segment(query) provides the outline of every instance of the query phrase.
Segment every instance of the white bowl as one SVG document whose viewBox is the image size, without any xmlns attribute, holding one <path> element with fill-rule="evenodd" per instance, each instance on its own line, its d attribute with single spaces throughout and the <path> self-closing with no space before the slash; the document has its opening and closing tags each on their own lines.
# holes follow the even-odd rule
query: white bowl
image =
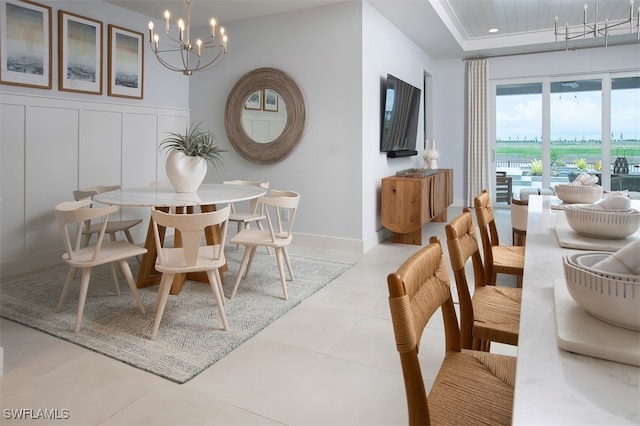
<svg viewBox="0 0 640 426">
<path fill-rule="evenodd" d="M 635 233 L 640 227 L 640 211 L 633 209 L 622 211 L 599 210 L 591 208 L 586 205 L 574 204 L 565 206 L 564 210 L 568 223 L 572 229 L 580 235 L 604 239 L 623 239 Z"/>
<path fill-rule="evenodd" d="M 629 281 L 601 276 L 575 265 L 569 261 L 568 256 L 563 256 L 563 263 L 565 279 L 568 291 L 577 304 L 593 316 L 607 323 L 624 328 L 640 331 L 640 282 Z"/>
<path fill-rule="evenodd" d="M 592 273 L 606 278 L 610 278 L 618 280 L 640 283 L 640 275 L 636 275 L 602 270 L 593 267 L 595 264 L 614 255 L 614 252 L 584 252 L 568 256 L 567 261 L 574 266 L 588 271 Z"/>
<path fill-rule="evenodd" d="M 595 203 L 602 197 L 603 189 L 600 185 L 588 186 L 576 185 L 558 184 L 555 187 L 556 196 L 566 204 L 583 203 Z"/>
</svg>

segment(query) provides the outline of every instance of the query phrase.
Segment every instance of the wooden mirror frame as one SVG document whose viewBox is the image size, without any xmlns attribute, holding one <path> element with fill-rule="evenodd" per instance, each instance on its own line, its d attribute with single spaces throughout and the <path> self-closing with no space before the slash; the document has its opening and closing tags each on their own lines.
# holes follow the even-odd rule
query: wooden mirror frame
<svg viewBox="0 0 640 426">
<path fill-rule="evenodd" d="M 307 111 L 305 98 L 303 93 L 295 81 L 284 72 L 278 69 L 265 67 L 250 71 L 238 80 L 231 90 L 227 99 L 225 113 L 225 129 L 230 142 L 234 149 L 245 159 L 255 164 L 271 164 L 282 160 L 291 154 L 302 138 L 306 127 Z M 256 90 L 271 89 L 278 93 L 286 106 L 287 112 L 287 122 L 281 134 L 271 142 L 263 143 L 256 142 L 245 132 L 242 122 L 242 115 L 245 108 L 245 104 L 250 95 Z"/>
</svg>

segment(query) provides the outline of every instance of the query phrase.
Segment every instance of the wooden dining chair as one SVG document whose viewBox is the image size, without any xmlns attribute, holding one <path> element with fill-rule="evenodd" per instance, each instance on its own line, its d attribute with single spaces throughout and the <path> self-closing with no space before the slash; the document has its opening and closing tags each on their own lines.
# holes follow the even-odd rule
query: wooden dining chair
<svg viewBox="0 0 640 426">
<path fill-rule="evenodd" d="M 264 211 L 264 209 L 258 210 L 258 199 L 253 199 L 249 201 L 249 207 L 247 211 L 238 211 L 236 207 L 235 203 L 231 203 L 231 212 L 228 220 L 237 224 L 237 234 L 242 229 L 249 229 L 251 223 L 255 223 L 260 230 L 264 229 L 262 223 L 266 218 Z M 230 180 L 222 182 L 225 184 L 244 185 L 255 186 L 269 190 L 269 182 L 241 180 Z M 269 246 L 266 252 L 270 252 Z"/>
<path fill-rule="evenodd" d="M 56 205 L 54 209 L 55 215 L 61 231 L 66 251 L 63 255 L 63 261 L 68 264 L 70 268 L 66 278 L 58 305 L 56 310 L 61 310 L 77 270 L 81 270 L 82 274 L 75 332 L 79 332 L 92 269 L 97 266 L 106 264 L 110 266 L 110 271 L 116 286 L 116 293 L 120 295 L 117 272 L 114 264 L 118 264 L 142 313 L 145 314 L 145 308 L 139 296 L 127 259 L 145 254 L 148 250 L 126 241 L 122 240 L 103 242 L 104 236 L 108 228 L 109 216 L 119 210 L 116 206 L 110 206 L 99 208 L 91 208 L 92 200 L 88 198 L 79 201 L 65 202 Z M 82 241 L 83 234 L 82 230 L 86 221 L 99 220 L 101 225 L 96 242 L 93 246 L 85 246 Z M 71 237 L 75 231 L 75 238 Z"/>
<path fill-rule="evenodd" d="M 516 357 L 486 352 L 462 349 L 460 332 L 450 290 L 449 274 L 440 242 L 436 237 L 431 237 L 429 244 L 410 257 L 395 272 L 388 275 L 389 302 L 397 350 L 400 356 L 407 400 L 409 425 L 445 424 L 458 425 L 511 425 L 516 365 Z M 438 309 L 443 313 L 446 354 L 427 397 L 418 354 L 424 331 L 430 319 Z"/>
<path fill-rule="evenodd" d="M 513 198 L 511 206 L 512 241 L 513 246 L 526 246 L 526 235 L 528 219 L 528 201 Z"/>
<path fill-rule="evenodd" d="M 121 231 L 131 244 L 135 244 L 131 234 L 130 229 L 142 222 L 141 218 L 131 220 L 110 220 L 105 231 L 109 236 L 112 241 L 116 241 L 116 234 Z M 76 201 L 87 198 L 92 200 L 95 195 L 102 193 L 120 189 L 120 185 L 112 185 L 110 186 L 94 186 L 73 191 L 73 196 Z M 92 221 L 87 221 L 82 231 L 84 239 L 82 245 L 87 246 L 93 235 L 97 235 L 100 231 L 102 223 Z"/>
<path fill-rule="evenodd" d="M 205 271 L 218 309 L 218 313 L 224 330 L 228 329 L 224 306 L 222 283 L 219 269 L 226 265 L 226 260 L 224 252 L 230 207 L 226 206 L 222 209 L 210 212 L 189 214 L 164 212 L 156 209 L 151 210 L 152 222 L 157 255 L 155 267 L 162 275 L 155 305 L 156 311 L 156 316 L 150 339 L 155 341 L 173 282 L 176 275 Z M 220 240 L 214 244 L 206 244 L 206 230 L 216 226 L 220 228 Z M 180 245 L 176 247 L 173 243 L 169 243 L 163 236 L 164 230 L 172 228 L 180 235 Z"/>
<path fill-rule="evenodd" d="M 489 351 L 491 342 L 497 342 L 517 346 L 519 333 L 522 289 L 499 286 L 485 285 L 485 273 L 483 265 L 475 227 L 470 209 L 464 208 L 462 213 L 454 218 L 445 228 L 450 263 L 453 271 L 459 300 L 460 314 L 460 331 L 463 348 L 476 350 Z M 467 279 L 466 268 L 470 258 L 474 276 L 471 282 Z"/>
<path fill-rule="evenodd" d="M 258 210 L 264 211 L 268 228 L 263 230 L 255 229 L 243 229 L 230 240 L 230 244 L 237 244 L 246 246 L 230 299 L 235 297 L 240 281 L 248 276 L 252 261 L 257 247 L 267 247 L 274 248 L 285 301 L 288 300 L 287 286 L 284 265 L 286 263 L 290 279 L 295 280 L 287 249 L 293 238 L 292 230 L 301 194 L 291 191 L 271 190 L 267 196 L 258 199 Z M 287 220 L 282 220 L 285 213 L 289 215 Z M 288 223 L 285 227 L 283 222 Z"/>
<path fill-rule="evenodd" d="M 524 273 L 525 253 L 525 246 L 520 246 L 500 245 L 498 233 L 489 193 L 485 188 L 480 195 L 474 198 L 474 207 L 483 247 L 485 275 L 485 284 L 496 285 L 497 281 L 497 274 L 501 274 L 516 275 L 518 288 L 522 286 L 522 278 Z"/>
</svg>

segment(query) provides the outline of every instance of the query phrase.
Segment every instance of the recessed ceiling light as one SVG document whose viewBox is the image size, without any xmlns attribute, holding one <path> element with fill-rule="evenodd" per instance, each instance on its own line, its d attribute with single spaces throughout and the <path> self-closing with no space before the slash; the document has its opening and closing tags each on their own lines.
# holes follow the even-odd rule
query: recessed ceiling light
<svg viewBox="0 0 640 426">
<path fill-rule="evenodd" d="M 491 28 L 490 30 L 489 28 L 489 33 L 495 33 L 499 32 L 499 29 L 497 28 Z"/>
</svg>

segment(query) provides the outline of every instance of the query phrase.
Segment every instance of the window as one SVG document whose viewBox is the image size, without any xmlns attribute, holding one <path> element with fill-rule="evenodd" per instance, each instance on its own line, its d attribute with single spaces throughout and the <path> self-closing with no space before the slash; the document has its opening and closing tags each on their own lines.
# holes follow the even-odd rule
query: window
<svg viewBox="0 0 640 426">
<path fill-rule="evenodd" d="M 495 89 L 494 126 L 491 130 L 495 141 L 495 168 L 511 177 L 515 194 L 526 187 L 541 188 L 552 187 L 556 184 L 572 181 L 578 173 L 585 172 L 598 176 L 602 185 L 607 189 L 640 191 L 640 77 L 636 72 L 569 77 L 546 77 L 526 82 L 492 82 Z"/>
</svg>

